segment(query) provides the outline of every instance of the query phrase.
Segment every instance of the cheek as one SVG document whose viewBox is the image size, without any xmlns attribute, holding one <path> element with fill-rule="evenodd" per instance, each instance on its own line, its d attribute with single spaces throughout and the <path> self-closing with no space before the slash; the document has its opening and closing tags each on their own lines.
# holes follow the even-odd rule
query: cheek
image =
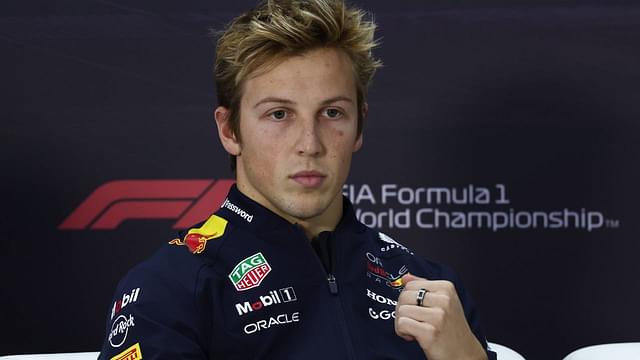
<svg viewBox="0 0 640 360">
<path fill-rule="evenodd" d="M 328 145 L 330 156 L 330 157 L 338 162 L 343 166 L 349 164 L 349 160 L 352 155 L 355 144 L 355 134 L 351 134 L 351 132 L 347 130 L 343 129 L 334 129 L 331 133 L 330 139 Z"/>
</svg>

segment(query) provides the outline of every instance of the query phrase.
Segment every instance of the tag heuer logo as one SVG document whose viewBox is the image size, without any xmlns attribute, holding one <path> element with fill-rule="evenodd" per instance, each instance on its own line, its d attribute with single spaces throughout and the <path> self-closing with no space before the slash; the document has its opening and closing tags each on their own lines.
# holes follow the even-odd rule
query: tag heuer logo
<svg viewBox="0 0 640 360">
<path fill-rule="evenodd" d="M 233 271 L 228 276 L 231 281 L 234 285 L 237 291 L 242 291 L 257 287 L 261 284 L 262 280 L 266 277 L 271 270 L 270 266 L 262 254 L 259 252 L 243 260 L 234 267 Z"/>
</svg>

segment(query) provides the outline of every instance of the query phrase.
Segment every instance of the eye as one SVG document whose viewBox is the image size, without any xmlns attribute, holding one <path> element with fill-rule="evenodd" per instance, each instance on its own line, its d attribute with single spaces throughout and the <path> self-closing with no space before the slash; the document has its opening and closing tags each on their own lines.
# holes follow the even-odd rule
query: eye
<svg viewBox="0 0 640 360">
<path fill-rule="evenodd" d="M 272 112 L 268 114 L 268 117 L 276 121 L 281 121 L 285 119 L 287 117 L 288 113 L 286 110 L 279 109 L 279 110 L 272 111 Z"/>
<path fill-rule="evenodd" d="M 328 118 L 332 119 L 336 119 L 342 116 L 343 114 L 339 109 L 333 108 L 328 108 L 323 111 L 323 115 Z"/>
</svg>

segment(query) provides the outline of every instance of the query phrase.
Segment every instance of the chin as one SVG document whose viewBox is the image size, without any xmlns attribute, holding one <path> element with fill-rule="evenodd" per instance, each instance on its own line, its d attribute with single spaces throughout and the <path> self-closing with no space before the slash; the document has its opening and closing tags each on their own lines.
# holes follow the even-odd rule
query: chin
<svg viewBox="0 0 640 360">
<path fill-rule="evenodd" d="M 286 206 L 283 209 L 288 215 L 301 220 L 306 220 L 322 215 L 324 211 L 328 208 L 330 202 L 310 201 L 299 201 L 293 200 Z"/>
</svg>

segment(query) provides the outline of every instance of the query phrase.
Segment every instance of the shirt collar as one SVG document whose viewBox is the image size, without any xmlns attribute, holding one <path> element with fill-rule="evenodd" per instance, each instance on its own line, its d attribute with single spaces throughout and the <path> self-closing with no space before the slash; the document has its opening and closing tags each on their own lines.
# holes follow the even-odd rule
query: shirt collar
<svg viewBox="0 0 640 360">
<path fill-rule="evenodd" d="M 256 232 L 274 231 L 283 228 L 296 226 L 250 198 L 239 191 L 235 183 L 230 189 L 226 199 L 224 200 L 218 213 L 222 217 L 241 227 L 248 228 Z M 365 226 L 357 220 L 353 207 L 348 198 L 343 196 L 343 211 L 342 216 L 334 232 L 352 231 L 361 232 L 365 230 Z"/>
</svg>

